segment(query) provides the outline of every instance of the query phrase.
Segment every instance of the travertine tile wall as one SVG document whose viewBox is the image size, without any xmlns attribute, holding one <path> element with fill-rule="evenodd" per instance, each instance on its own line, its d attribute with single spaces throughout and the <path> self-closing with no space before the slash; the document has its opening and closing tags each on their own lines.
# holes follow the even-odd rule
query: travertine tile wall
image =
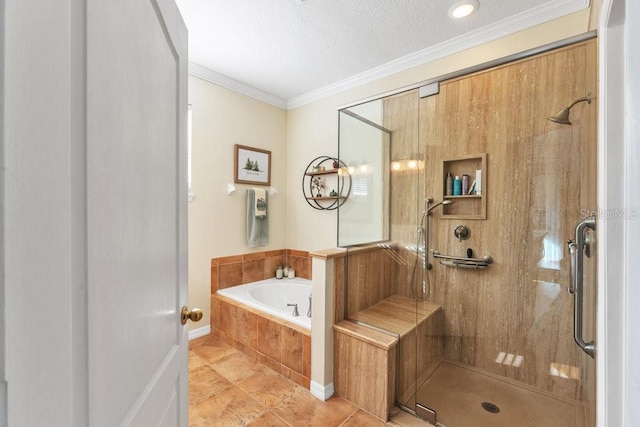
<svg viewBox="0 0 640 427">
<path fill-rule="evenodd" d="M 415 244 L 417 239 L 416 226 L 419 220 L 418 216 L 422 209 L 422 204 L 424 197 L 424 180 L 419 178 L 424 177 L 424 148 L 419 145 L 419 117 L 417 113 L 419 108 L 419 98 L 417 89 L 387 98 L 383 100 L 383 126 L 392 132 L 391 161 L 400 161 L 409 159 L 416 160 L 418 167 L 413 169 L 405 168 L 398 170 L 392 170 L 390 195 L 391 199 L 390 208 L 391 240 L 402 246 Z"/>
<path fill-rule="evenodd" d="M 393 272 L 391 260 L 384 250 L 374 247 L 365 251 L 358 251 L 350 250 L 347 255 L 346 259 L 348 263 L 347 273 L 348 293 L 347 299 L 348 303 L 347 311 L 349 316 L 373 305 L 381 301 L 390 296 L 395 294 Z"/>
<path fill-rule="evenodd" d="M 408 250 L 397 247 L 382 247 L 374 245 L 354 248 L 349 248 L 346 254 L 335 258 L 334 276 L 335 284 L 335 303 L 336 323 L 393 295 L 411 296 L 410 279 L 415 259 L 415 255 Z"/>
<path fill-rule="evenodd" d="M 405 159 L 414 159 L 418 161 L 418 167 L 413 169 L 403 168 L 392 172 L 390 221 L 391 225 L 391 239 L 395 245 L 394 261 L 392 262 L 395 294 L 411 296 L 416 293 L 415 288 L 417 283 L 421 282 L 419 265 L 416 264 L 415 246 L 420 244 L 417 230 L 420 223 L 420 216 L 424 208 L 424 202 L 427 197 L 435 197 L 435 194 L 426 194 L 424 175 L 426 165 L 425 144 L 420 144 L 419 135 L 419 95 L 418 90 L 412 90 L 387 98 L 383 102 L 383 126 L 392 131 L 392 161 L 397 161 Z"/>
<path fill-rule="evenodd" d="M 347 256 L 347 307 L 336 298 L 338 320 L 394 294 L 411 296 L 421 277 L 413 277 L 416 257 L 408 246 L 417 245 L 417 227 L 427 196 L 439 201 L 443 198 L 442 161 L 459 157 L 487 153 L 488 162 L 483 196 L 487 198 L 487 219 L 450 219 L 443 217 L 441 207 L 435 210 L 431 219 L 431 241 L 429 247 L 445 254 L 464 256 L 470 247 L 475 256 L 491 255 L 495 262 L 486 270 L 463 270 L 443 266 L 436 262 L 428 275 L 431 290 L 430 301 L 443 306 L 444 356 L 568 398 L 594 401 L 594 364 L 573 343 L 573 297 L 567 293 L 569 263 L 565 243 L 585 210 L 595 210 L 597 101 L 580 104 L 570 111 L 574 126 L 558 125 L 544 119 L 575 99 L 597 92 L 597 42 L 592 40 L 447 82 L 441 82 L 439 95 L 419 99 L 415 91 L 397 95 L 384 101 L 384 126 L 393 131 L 392 159 L 425 158 L 424 169 L 397 171 L 392 174 L 391 203 L 391 237 L 395 248 L 359 253 L 355 251 Z M 460 243 L 452 233 L 458 225 L 466 225 L 472 231 L 469 240 Z M 497 362 L 501 352 L 521 357 L 519 366 Z M 553 366 L 570 372 L 580 372 L 579 379 L 550 374 Z M 592 288 L 585 306 L 593 308 L 595 295 Z M 464 199 L 459 199 L 456 208 L 449 212 L 464 212 Z M 587 320 L 587 327 L 595 325 L 592 318 Z"/>
<path fill-rule="evenodd" d="M 414 408 L 415 402 L 416 383 L 419 386 L 424 383 L 432 371 L 433 365 L 443 354 L 443 341 L 442 337 L 443 325 L 443 312 L 439 307 L 429 316 L 420 320 L 415 330 L 401 337 L 399 342 L 398 363 L 400 368 L 397 373 L 397 401 L 408 407 Z M 418 302 L 418 307 L 423 305 L 434 306 L 427 302 Z"/>
<path fill-rule="evenodd" d="M 366 408 L 368 396 L 361 391 L 370 389 L 369 396 L 383 395 L 412 408 L 415 403 L 416 380 L 422 378 L 435 360 L 443 354 L 442 332 L 443 328 L 443 313 L 439 306 L 425 302 L 419 302 L 407 295 L 398 295 L 398 279 L 393 272 L 406 270 L 406 260 L 399 249 L 373 245 L 366 247 L 350 248 L 346 256 L 338 258 L 347 263 L 348 289 L 346 302 L 344 283 L 344 264 L 334 272 L 336 282 L 335 293 L 336 323 L 347 318 L 369 325 L 384 329 L 400 337 L 393 348 L 382 351 L 368 348 L 383 345 L 374 338 L 381 333 L 375 329 L 362 328 L 351 345 L 360 340 L 365 342 L 358 345 L 359 351 L 373 351 L 368 356 L 377 360 L 368 362 L 370 369 L 376 369 L 374 377 L 388 379 L 390 390 L 379 388 L 383 386 L 365 378 L 353 378 L 354 372 L 340 372 L 340 367 L 350 363 L 338 359 L 351 357 L 348 349 L 335 347 L 335 359 L 336 390 L 359 405 Z M 384 406 L 368 409 L 382 418 L 385 410 Z M 392 362 L 387 357 L 388 351 L 399 357 Z M 346 385 L 351 381 L 358 392 Z M 344 332 L 341 328 L 337 338 Z M 345 306 L 349 314 L 345 317 Z M 382 334 L 388 338 L 393 335 Z M 396 373 L 396 361 L 399 368 Z"/>
<path fill-rule="evenodd" d="M 395 377 L 397 352 L 395 338 L 354 324 L 346 324 L 334 329 L 334 381 L 336 392 L 339 396 L 352 402 L 373 415 L 386 422 L 395 403 Z M 357 333 L 349 333 L 343 326 L 352 327 Z M 375 339 L 375 335 L 383 335 L 378 337 L 380 341 Z M 393 344 L 388 343 L 393 340 Z M 366 338 L 362 339 L 365 334 Z"/>
<path fill-rule="evenodd" d="M 437 96 L 420 99 L 420 141 L 427 146 L 426 181 L 428 191 L 442 200 L 442 160 L 487 152 L 488 162 L 483 191 L 487 201 L 487 220 L 449 219 L 442 216 L 442 210 L 434 211 L 431 230 L 433 248 L 445 254 L 464 256 L 468 247 L 477 256 L 491 255 L 495 262 L 484 271 L 449 268 L 436 262 L 431 272 L 432 300 L 444 308 L 445 356 L 568 398 L 585 398 L 585 388 L 593 389 L 593 361 L 584 356 L 573 341 L 573 297 L 566 292 L 569 278 L 569 261 L 565 241 L 572 236 L 575 225 L 582 219 L 582 209 L 595 209 L 595 162 L 597 102 L 579 104 L 570 111 L 573 126 L 559 125 L 544 119 L 575 99 L 597 92 L 597 42 L 586 42 L 443 83 Z M 571 367 L 581 367 L 581 378 L 575 379 L 551 374 L 552 364 L 571 373 Z M 459 224 L 470 228 L 470 239 L 460 242 L 452 233 Z M 522 357 L 517 364 L 500 362 L 500 352 Z M 462 208 L 466 200 L 458 199 L 455 204 Z"/>
</svg>

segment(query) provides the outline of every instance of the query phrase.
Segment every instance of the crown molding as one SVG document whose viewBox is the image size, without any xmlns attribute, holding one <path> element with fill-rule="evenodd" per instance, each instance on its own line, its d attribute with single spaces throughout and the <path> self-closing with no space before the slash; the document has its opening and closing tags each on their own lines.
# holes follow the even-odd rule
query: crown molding
<svg viewBox="0 0 640 427">
<path fill-rule="evenodd" d="M 285 110 L 290 110 L 389 76 L 498 39 L 555 19 L 583 10 L 589 6 L 591 0 L 558 0 L 541 5 L 527 11 L 502 20 L 490 25 L 422 50 L 397 59 L 335 83 L 293 98 L 286 100 L 270 94 L 211 70 L 195 63 L 189 62 L 189 74 Z"/>
<path fill-rule="evenodd" d="M 300 96 L 289 99 L 286 104 L 288 110 L 302 106 L 356 87 L 406 70 L 465 50 L 512 34 L 584 9 L 589 6 L 589 0 L 562 0 L 548 3 L 542 5 L 466 34 L 400 58 L 351 77 Z"/>
<path fill-rule="evenodd" d="M 189 62 L 188 67 L 188 73 L 191 75 L 234 91 L 285 110 L 287 109 L 287 102 L 283 99 L 267 93 L 209 69 L 195 63 Z"/>
</svg>

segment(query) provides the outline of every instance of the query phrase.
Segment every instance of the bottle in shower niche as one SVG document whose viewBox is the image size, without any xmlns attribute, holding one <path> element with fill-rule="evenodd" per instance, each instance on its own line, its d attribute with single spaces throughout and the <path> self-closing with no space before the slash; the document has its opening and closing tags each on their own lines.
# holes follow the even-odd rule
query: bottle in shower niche
<svg viewBox="0 0 640 427">
<path fill-rule="evenodd" d="M 461 180 L 459 176 L 455 176 L 455 178 L 453 180 L 453 194 L 454 196 L 458 196 L 462 194 L 462 185 Z"/>
<path fill-rule="evenodd" d="M 461 193 L 462 195 L 466 195 L 468 194 L 469 184 L 469 177 L 467 174 L 463 174 L 462 178 L 461 189 Z"/>
<path fill-rule="evenodd" d="M 278 265 L 276 271 L 276 279 L 282 279 L 284 274 L 283 275 L 283 270 L 281 265 Z"/>
<path fill-rule="evenodd" d="M 453 183 L 452 179 L 451 174 L 449 171 L 446 178 L 446 186 L 445 195 L 449 196 L 453 194 Z"/>
</svg>

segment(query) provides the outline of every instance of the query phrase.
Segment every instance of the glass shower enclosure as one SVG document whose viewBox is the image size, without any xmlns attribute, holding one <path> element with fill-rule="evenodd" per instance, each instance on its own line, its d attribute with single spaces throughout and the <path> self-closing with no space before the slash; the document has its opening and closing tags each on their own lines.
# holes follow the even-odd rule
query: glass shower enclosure
<svg viewBox="0 0 640 427">
<path fill-rule="evenodd" d="M 341 172 L 351 176 L 351 190 L 348 201 L 338 211 L 338 245 L 345 247 L 375 242 L 385 241 L 389 239 L 389 166 L 391 139 L 391 132 L 376 122 L 381 116 L 380 102 L 374 102 L 364 108 L 341 111 L 339 117 L 340 141 L 339 156 L 344 165 Z"/>
<path fill-rule="evenodd" d="M 579 308 L 575 294 L 567 292 L 574 267 L 565 241 L 576 236 L 576 225 L 596 211 L 596 100 L 571 107 L 571 125 L 557 124 L 545 118 L 597 88 L 597 45 L 590 39 L 444 80 L 422 97 L 419 88 L 340 110 L 339 156 L 354 177 L 354 194 L 338 211 L 338 245 L 347 248 L 345 263 L 344 318 L 393 338 L 395 355 L 387 373 L 393 384 L 393 404 L 424 419 L 447 427 L 533 425 L 586 427 L 595 425 L 595 362 L 574 343 L 574 329 L 579 326 L 586 342 L 593 340 L 595 324 L 595 230 L 588 228 L 579 232 L 586 242 L 577 255 L 582 256 L 585 287 Z M 476 171 L 481 169 L 480 193 L 447 194 L 446 175 L 476 177 Z M 477 265 L 467 260 L 480 260 L 491 257 L 491 264 Z M 573 81 L 560 78 L 572 69 Z M 468 230 L 465 236 L 458 232 L 463 225 Z"/>
</svg>

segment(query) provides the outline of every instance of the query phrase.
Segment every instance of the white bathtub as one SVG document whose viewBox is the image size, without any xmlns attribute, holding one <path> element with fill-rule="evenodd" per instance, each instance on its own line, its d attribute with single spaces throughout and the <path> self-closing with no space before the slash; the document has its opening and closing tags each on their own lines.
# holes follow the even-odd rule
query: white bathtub
<svg viewBox="0 0 640 427">
<path fill-rule="evenodd" d="M 242 304 L 267 313 L 311 330 L 311 319 L 306 315 L 309 308 L 311 289 L 311 280 L 299 278 L 290 279 L 286 278 L 280 279 L 274 278 L 218 290 L 218 294 L 234 300 Z M 288 307 L 287 304 L 297 304 L 299 316 L 293 316 L 293 307 Z"/>
</svg>

